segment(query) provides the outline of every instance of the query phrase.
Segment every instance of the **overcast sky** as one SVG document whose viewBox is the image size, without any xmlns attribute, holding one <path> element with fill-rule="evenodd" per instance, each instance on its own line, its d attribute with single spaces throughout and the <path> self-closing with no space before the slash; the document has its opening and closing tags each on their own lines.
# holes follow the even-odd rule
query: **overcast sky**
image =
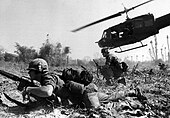
<svg viewBox="0 0 170 118">
<path fill-rule="evenodd" d="M 63 46 L 67 46 L 71 47 L 71 52 L 70 56 L 73 58 L 78 58 L 82 59 L 86 56 L 93 58 L 100 53 L 100 49 L 95 42 L 101 38 L 103 30 L 109 27 L 117 24 L 121 22 L 125 21 L 126 17 L 125 15 L 112 19 L 90 27 L 80 31 L 76 33 L 70 31 L 74 29 L 92 22 L 124 10 L 122 3 L 123 3 L 125 7 L 129 8 L 146 1 L 147 0 L 0 0 L 0 46 L 4 47 L 6 51 L 10 52 L 14 52 L 15 48 L 15 42 L 17 42 L 21 45 L 31 47 L 32 45 L 35 49 L 39 49 L 46 40 L 46 35 L 49 34 L 50 39 L 51 43 L 60 42 Z M 153 13 L 156 18 L 166 14 L 170 12 L 170 8 L 169 0 L 155 0 L 151 2 L 133 10 L 128 13 L 130 18 L 136 17 L 136 16 L 149 13 Z M 149 45 L 147 47 L 119 54 L 115 54 L 114 51 L 120 48 L 113 50 L 110 52 L 123 59 L 125 56 L 134 57 L 138 54 L 139 59 L 143 54 L 145 59 L 150 59 L 148 50 L 150 47 L 150 41 L 153 40 L 154 42 L 154 37 L 150 37 L 142 42 Z M 169 35 L 170 37 L 170 26 L 161 30 L 159 34 L 157 35 L 159 48 L 158 52 L 160 53 L 160 48 L 167 47 L 167 43 L 166 36 Z M 125 49 L 130 46 L 125 46 L 121 49 Z M 132 48 L 134 45 L 130 45 Z M 141 44 L 134 44 L 139 45 Z"/>
</svg>

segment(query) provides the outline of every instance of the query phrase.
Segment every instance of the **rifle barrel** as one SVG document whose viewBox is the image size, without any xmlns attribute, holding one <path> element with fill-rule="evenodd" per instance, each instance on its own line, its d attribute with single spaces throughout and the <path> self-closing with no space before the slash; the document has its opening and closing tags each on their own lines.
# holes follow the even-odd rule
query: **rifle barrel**
<svg viewBox="0 0 170 118">
<path fill-rule="evenodd" d="M 10 73 L 3 70 L 0 70 L 0 74 L 15 81 L 19 81 L 20 77 L 16 75 Z"/>
</svg>

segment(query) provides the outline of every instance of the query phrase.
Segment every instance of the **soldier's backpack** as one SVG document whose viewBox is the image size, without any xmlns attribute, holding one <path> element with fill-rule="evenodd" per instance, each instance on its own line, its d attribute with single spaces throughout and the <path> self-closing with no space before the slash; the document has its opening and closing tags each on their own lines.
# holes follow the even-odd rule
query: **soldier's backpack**
<svg viewBox="0 0 170 118">
<path fill-rule="evenodd" d="M 61 78 L 64 82 L 71 81 L 77 82 L 80 83 L 80 72 L 79 71 L 72 68 L 67 68 L 63 70 L 62 73 Z"/>
<path fill-rule="evenodd" d="M 78 83 L 86 85 L 85 86 L 92 82 L 93 78 L 93 76 L 88 70 L 84 70 L 82 71 L 75 69 L 71 68 L 68 68 L 64 69 L 62 73 L 61 78 L 64 82 L 71 81 L 77 82 Z"/>
<path fill-rule="evenodd" d="M 90 71 L 84 70 L 80 73 L 81 82 L 80 80 L 80 83 L 85 85 L 86 86 L 90 84 L 93 80 L 93 76 L 92 73 L 88 72 Z"/>
</svg>

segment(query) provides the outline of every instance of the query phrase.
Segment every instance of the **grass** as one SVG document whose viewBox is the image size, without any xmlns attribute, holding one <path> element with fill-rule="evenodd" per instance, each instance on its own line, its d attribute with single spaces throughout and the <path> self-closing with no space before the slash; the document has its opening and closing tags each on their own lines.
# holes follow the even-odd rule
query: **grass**
<svg viewBox="0 0 170 118">
<path fill-rule="evenodd" d="M 169 72 L 167 71 L 161 71 L 157 69 L 154 69 L 154 74 L 149 76 L 148 71 L 156 67 L 152 64 L 149 64 L 153 66 L 147 67 L 149 66 L 146 67 L 144 63 L 140 63 L 141 66 L 132 74 L 131 72 L 132 68 L 130 68 L 130 70 L 125 76 L 127 84 L 126 86 L 121 85 L 116 88 L 112 86 L 106 86 L 104 81 L 101 75 L 100 74 L 99 79 L 96 74 L 96 69 L 87 67 L 92 72 L 94 76 L 94 80 L 93 82 L 98 86 L 100 91 L 103 92 L 111 94 L 111 93 L 121 91 L 125 91 L 138 87 L 142 91 L 144 95 L 147 99 L 147 103 L 145 107 L 145 111 L 147 111 L 146 108 L 148 108 L 148 112 L 150 111 L 154 117 L 167 117 L 170 113 L 170 87 Z M 66 117 L 66 115 L 61 114 L 61 111 L 68 111 L 72 112 L 69 115 L 74 112 L 79 112 L 76 109 L 72 110 L 60 107 L 56 110 L 52 112 L 48 112 L 42 108 L 37 109 L 29 113 L 25 113 L 23 109 L 19 107 L 5 99 L 2 93 L 5 92 L 14 98 L 18 100 L 22 100 L 21 95 L 16 89 L 17 83 L 0 75 L 0 93 L 1 97 L 0 112 L 0 117 L 18 117 L 23 118 L 28 117 L 39 117 L 43 118 L 48 117 L 56 117 L 56 113 L 61 115 L 62 117 Z M 22 63 L 18 64 L 19 63 L 4 62 L 0 62 L 1 67 L 0 68 L 7 71 L 21 76 L 22 75 L 27 75 L 27 70 L 26 72 L 27 65 L 26 65 Z M 123 114 L 119 112 L 115 112 L 116 107 L 115 106 L 116 103 L 113 104 L 110 111 L 120 117 Z M 54 70 L 59 73 L 66 67 L 50 67 L 51 72 L 52 71 Z M 73 68 L 81 69 L 82 68 L 74 66 Z M 106 109 L 109 106 L 105 105 Z"/>
</svg>

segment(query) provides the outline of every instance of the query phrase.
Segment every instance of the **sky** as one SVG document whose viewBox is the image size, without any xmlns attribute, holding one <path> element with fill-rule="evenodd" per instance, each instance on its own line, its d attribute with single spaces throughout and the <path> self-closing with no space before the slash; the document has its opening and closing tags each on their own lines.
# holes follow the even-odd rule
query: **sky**
<svg viewBox="0 0 170 118">
<path fill-rule="evenodd" d="M 70 57 L 74 59 L 81 59 L 90 57 L 92 59 L 101 56 L 100 51 L 101 50 L 95 42 L 101 39 L 103 30 L 120 23 L 125 21 L 126 17 L 125 14 L 116 18 L 109 20 L 87 28 L 75 33 L 70 31 L 92 22 L 116 13 L 124 10 L 123 4 L 127 8 L 129 8 L 146 1 L 147 0 L 0 0 L 0 46 L 5 48 L 6 52 L 13 52 L 16 50 L 15 45 L 16 42 L 23 46 L 33 47 L 33 48 L 38 50 L 40 48 L 47 38 L 46 35 L 49 34 L 49 38 L 51 43 L 55 43 L 60 42 L 63 47 L 68 46 L 70 47 L 71 51 Z M 155 18 L 162 16 L 166 14 L 170 13 L 169 4 L 169 0 L 155 0 L 128 12 L 128 16 L 131 18 L 141 15 L 151 13 L 153 14 Z M 119 58 L 124 59 L 122 58 L 128 57 L 134 60 L 147 60 L 151 59 L 150 54 L 149 56 L 150 40 L 155 41 L 153 36 L 141 41 L 145 44 L 149 44 L 146 47 L 122 53 L 118 54 L 113 51 L 120 49 L 118 48 L 109 51 Z M 160 30 L 159 34 L 157 34 L 158 44 L 158 55 L 161 59 L 160 53 L 160 49 L 163 48 L 166 55 L 167 49 L 167 34 L 170 38 L 170 26 Z M 132 45 L 124 46 L 121 48 L 124 49 L 131 48 L 135 46 L 139 46 L 141 44 L 137 43 Z"/>
</svg>

